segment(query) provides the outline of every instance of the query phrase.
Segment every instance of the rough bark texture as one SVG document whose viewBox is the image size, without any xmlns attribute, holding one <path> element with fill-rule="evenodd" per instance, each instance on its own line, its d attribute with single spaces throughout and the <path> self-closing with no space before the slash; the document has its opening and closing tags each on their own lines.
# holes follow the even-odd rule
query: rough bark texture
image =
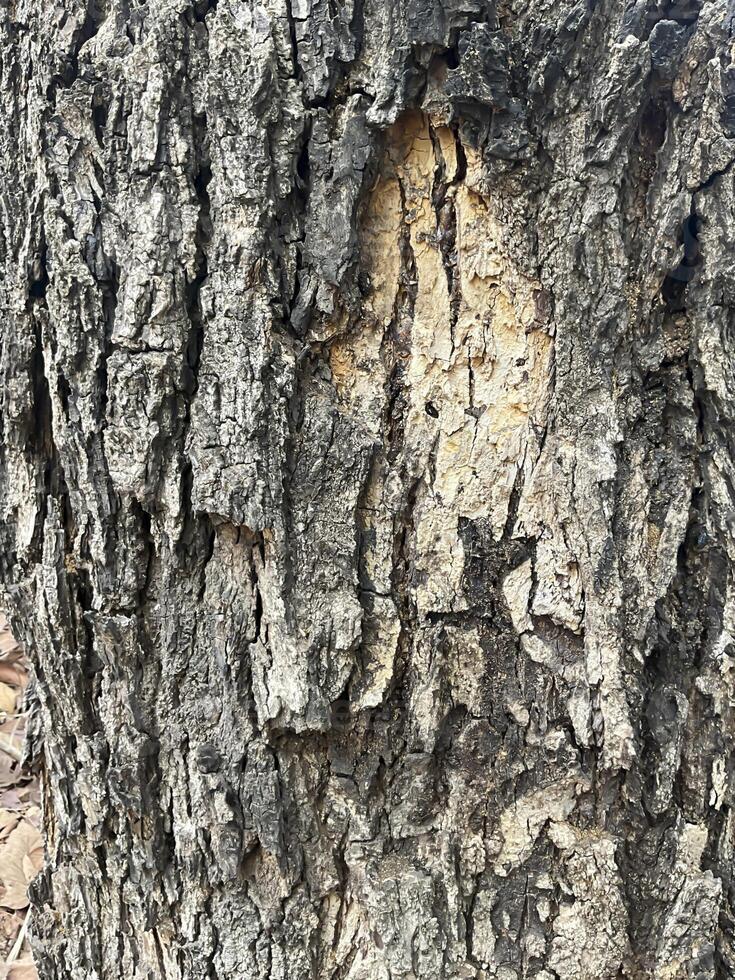
<svg viewBox="0 0 735 980">
<path fill-rule="evenodd" d="M 732 747 L 735 722 L 735 284 L 734 280 L 735 10 L 722 0 L 153 0 L 5 0 L 0 4 L 2 421 L 0 453 L 0 551 L 5 599 L 36 661 L 36 751 L 43 757 L 48 861 L 34 892 L 38 971 L 47 980 L 398 980 L 402 978 L 699 978 L 735 976 Z"/>
</svg>

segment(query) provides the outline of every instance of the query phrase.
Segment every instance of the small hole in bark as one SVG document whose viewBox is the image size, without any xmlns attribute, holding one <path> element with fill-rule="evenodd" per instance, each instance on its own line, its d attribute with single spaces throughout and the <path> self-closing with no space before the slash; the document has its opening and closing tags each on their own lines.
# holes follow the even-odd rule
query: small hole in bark
<svg viewBox="0 0 735 980">
<path fill-rule="evenodd" d="M 331 704 L 331 723 L 333 728 L 338 731 L 343 731 L 349 728 L 352 720 L 349 699 L 342 697 Z"/>
<path fill-rule="evenodd" d="M 447 50 L 445 54 L 445 58 L 448 69 L 455 69 L 459 67 L 460 61 L 457 47 L 455 46 Z"/>
<path fill-rule="evenodd" d="M 49 282 L 47 263 L 47 252 L 45 242 L 41 245 L 40 253 L 37 259 L 34 263 L 30 279 L 28 292 L 30 297 L 36 299 L 44 299 Z"/>
<path fill-rule="evenodd" d="M 684 26 L 690 26 L 698 20 L 701 5 L 699 0 L 679 0 L 679 2 L 672 3 L 666 13 L 666 17 Z"/>
<path fill-rule="evenodd" d="M 60 400 L 64 413 L 68 415 L 69 400 L 71 392 L 70 386 L 67 380 L 63 375 L 59 375 L 58 380 L 58 392 Z"/>
<path fill-rule="evenodd" d="M 194 5 L 194 19 L 199 22 L 204 22 L 207 14 L 212 10 L 212 11 L 216 10 L 217 4 L 217 0 L 197 0 Z"/>
<path fill-rule="evenodd" d="M 639 129 L 639 141 L 644 151 L 652 155 L 656 153 L 663 144 L 666 135 L 667 119 L 666 111 L 662 102 L 650 100 L 642 113 Z"/>
<path fill-rule="evenodd" d="M 197 767 L 201 773 L 210 773 L 217 772 L 221 768 L 222 762 L 221 756 L 215 746 L 210 743 L 204 743 L 198 747 L 196 754 L 196 761 Z"/>
<path fill-rule="evenodd" d="M 296 167 L 297 175 L 304 185 L 308 185 L 310 174 L 309 149 L 308 138 L 304 143 L 298 158 Z"/>
<path fill-rule="evenodd" d="M 431 59 L 428 70 L 428 75 L 433 81 L 435 85 L 442 86 L 447 80 L 449 71 L 459 67 L 459 58 L 456 46 L 448 49 L 443 52 L 434 54 Z"/>
<path fill-rule="evenodd" d="M 92 111 L 93 123 L 98 144 L 102 148 L 104 137 L 104 131 L 107 124 L 108 114 L 108 106 L 103 103 L 98 103 L 93 105 Z"/>
<path fill-rule="evenodd" d="M 208 195 L 207 188 L 211 180 L 212 175 L 211 168 L 207 163 L 202 163 L 193 180 L 194 186 L 196 193 L 199 198 L 206 198 L 208 204 Z"/>
</svg>

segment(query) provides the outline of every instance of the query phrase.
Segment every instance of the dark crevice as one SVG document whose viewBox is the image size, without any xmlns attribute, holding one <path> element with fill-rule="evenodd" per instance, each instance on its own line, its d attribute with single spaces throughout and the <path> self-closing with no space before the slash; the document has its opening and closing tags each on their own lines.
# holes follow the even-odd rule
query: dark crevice
<svg viewBox="0 0 735 980">
<path fill-rule="evenodd" d="M 311 186 L 311 167 L 309 146 L 311 133 L 311 118 L 307 117 L 304 122 L 301 143 L 296 161 L 294 186 L 290 198 L 290 213 L 297 216 L 298 225 L 296 238 L 292 234 L 289 243 L 293 248 L 294 265 L 293 272 L 293 286 L 289 289 L 289 277 L 283 261 L 283 247 L 280 242 L 273 242 L 272 253 L 278 266 L 284 287 L 281 294 L 289 299 L 284 303 L 283 320 L 284 324 L 290 327 L 294 336 L 300 339 L 304 336 L 311 315 L 312 301 L 302 294 L 302 279 L 305 274 L 303 250 L 303 216 L 308 212 L 308 203 Z"/>
<path fill-rule="evenodd" d="M 642 111 L 638 129 L 638 141 L 642 151 L 646 157 L 654 158 L 664 143 L 667 131 L 669 108 L 664 97 L 650 98 Z"/>
<path fill-rule="evenodd" d="M 183 419 L 179 439 L 182 462 L 180 496 L 184 517 L 180 543 L 185 550 L 189 544 L 197 542 L 201 533 L 210 533 L 192 512 L 193 471 L 191 461 L 187 455 L 187 441 L 191 420 L 192 405 L 199 385 L 199 370 L 204 340 L 205 327 L 201 293 L 202 288 L 208 277 L 208 249 L 212 237 L 211 204 L 208 190 L 212 177 L 208 143 L 207 119 L 205 115 L 196 115 L 193 119 L 193 144 L 197 152 L 196 167 L 191 178 L 199 210 L 196 232 L 195 275 L 186 285 L 186 305 L 189 327 L 181 370 L 181 387 L 184 404 Z"/>
<path fill-rule="evenodd" d="M 412 544 L 415 533 L 415 524 L 414 513 L 418 494 L 422 481 L 418 480 L 408 487 L 404 506 L 393 522 L 393 554 L 391 576 L 391 590 L 395 598 L 400 628 L 396 650 L 395 667 L 391 685 L 391 694 L 400 694 L 409 664 L 413 637 L 416 633 L 418 613 L 411 587 L 412 571 Z M 395 702 L 398 724 L 405 710 L 405 706 L 400 695 Z"/>
<path fill-rule="evenodd" d="M 720 584 L 726 574 L 727 560 L 723 547 L 707 531 L 710 520 L 707 494 L 699 487 L 693 488 L 688 527 L 677 556 L 677 572 L 666 595 L 656 603 L 655 616 L 648 630 L 649 651 L 643 672 L 644 696 L 640 711 L 639 771 L 647 776 L 637 787 L 629 776 L 629 795 L 642 808 L 631 807 L 623 818 L 623 828 L 627 843 L 617 858 L 625 881 L 632 948 L 642 951 L 651 946 L 651 937 L 670 913 L 671 901 L 659 888 L 661 872 L 668 862 L 673 873 L 677 854 L 671 846 L 673 829 L 682 818 L 693 823 L 700 819 L 700 793 L 691 791 L 692 778 L 685 778 L 684 768 L 696 768 L 708 754 L 710 708 L 694 705 L 701 696 L 695 681 L 703 674 L 705 661 L 721 633 L 725 597 Z M 699 719 L 697 733 L 691 727 L 694 718 Z"/>
<path fill-rule="evenodd" d="M 56 72 L 52 75 L 47 91 L 47 98 L 51 105 L 55 105 L 58 90 L 70 88 L 80 75 L 79 55 L 83 46 L 96 35 L 106 15 L 98 7 L 96 0 L 88 0 L 84 19 L 81 25 L 72 35 L 69 53 L 62 61 Z"/>
<path fill-rule="evenodd" d="M 48 315 L 45 296 L 49 282 L 45 238 L 42 237 L 39 252 L 39 266 L 29 289 L 31 304 L 40 308 L 32 313 L 35 329 L 35 345 L 29 366 L 33 395 L 33 410 L 30 440 L 35 458 L 39 461 L 38 510 L 41 519 L 36 521 L 34 532 L 34 544 L 40 554 L 43 545 L 43 538 L 50 520 L 58 520 L 63 538 L 61 561 L 65 563 L 67 556 L 72 554 L 76 530 L 66 477 L 54 437 L 53 405 L 47 372 L 43 324 Z M 65 567 L 66 577 L 60 579 L 60 601 L 67 605 L 66 613 L 74 635 L 74 642 L 79 655 L 73 671 L 74 683 L 81 683 L 83 670 L 91 644 L 91 632 L 83 614 L 91 608 L 92 587 L 90 577 L 86 569 Z M 61 405 L 69 405 L 70 389 L 67 379 L 59 372 L 56 383 Z"/>
<path fill-rule="evenodd" d="M 104 330 L 103 342 L 97 369 L 98 399 L 98 415 L 101 427 L 105 426 L 108 395 L 108 370 L 107 365 L 111 350 L 118 299 L 120 270 L 116 262 L 108 257 L 106 264 L 107 268 L 107 276 L 100 284 L 102 292 L 102 299 Z"/>
<path fill-rule="evenodd" d="M 256 639 L 261 639 L 262 643 L 267 643 L 267 625 L 264 621 L 264 613 L 259 574 L 265 567 L 265 547 L 262 532 L 254 535 L 252 563 L 252 586 L 254 597 L 253 613 L 254 623 L 254 635 Z"/>
<path fill-rule="evenodd" d="M 45 234 L 42 228 L 38 250 L 38 254 L 29 277 L 28 291 L 30 311 L 34 313 L 35 342 L 29 366 L 29 370 L 33 393 L 34 416 L 29 435 L 36 458 L 43 461 L 44 482 L 46 493 L 50 491 L 50 483 L 56 452 L 52 434 L 52 408 L 49 385 L 46 376 L 41 312 L 35 313 L 34 305 L 46 311 L 46 295 L 49 284 L 48 255 Z"/>
<path fill-rule="evenodd" d="M 42 236 L 39 246 L 38 258 L 35 261 L 29 277 L 28 293 L 31 300 L 40 300 L 45 301 L 46 294 L 49 283 L 47 246 L 45 236 Z"/>
<path fill-rule="evenodd" d="M 699 17 L 701 10 L 701 0 L 674 0 L 674 2 L 668 4 L 665 14 L 666 18 L 674 21 L 683 26 L 690 26 L 696 23 Z"/>
<path fill-rule="evenodd" d="M 721 169 L 713 171 L 707 179 L 695 190 L 695 194 L 702 190 L 708 189 L 714 185 L 719 178 L 729 173 L 735 163 L 735 160 L 733 160 Z"/>
<path fill-rule="evenodd" d="M 212 172 L 206 142 L 206 117 L 196 117 L 195 122 L 195 142 L 201 154 L 198 167 L 192 181 L 199 208 L 199 215 L 196 232 L 196 275 L 187 285 L 186 296 L 186 306 L 190 325 L 185 354 L 185 381 L 184 388 L 187 395 L 194 396 L 198 385 L 198 369 L 203 342 L 204 326 L 201 299 L 201 290 L 208 276 L 208 261 L 207 250 L 212 237 L 211 208 L 208 188 L 212 178 Z"/>
<path fill-rule="evenodd" d="M 43 461 L 44 485 L 46 493 L 51 492 L 51 483 L 55 468 L 54 464 L 56 453 L 52 435 L 52 410 L 49 386 L 46 376 L 42 334 L 40 322 L 36 321 L 35 343 L 32 357 L 29 366 L 33 392 L 34 416 L 31 431 L 31 438 L 36 458 Z"/>
<path fill-rule="evenodd" d="M 202 554 L 201 573 L 197 596 L 197 600 L 200 604 L 204 599 L 206 587 L 206 569 L 214 553 L 216 538 L 216 531 L 214 526 L 209 520 L 203 530 L 203 533 L 205 538 L 205 542 Z M 185 479 L 191 479 L 191 467 L 187 466 L 185 473 Z"/>
<path fill-rule="evenodd" d="M 109 106 L 106 102 L 95 96 L 92 107 L 92 120 L 94 128 L 96 140 L 101 149 L 104 145 L 104 132 L 107 125 L 109 110 Z"/>
<path fill-rule="evenodd" d="M 291 0 L 286 0 L 285 8 L 287 16 L 294 74 L 295 79 L 303 83 L 303 72 L 300 63 L 298 53 L 298 44 L 296 30 L 296 24 L 293 12 Z"/>
<path fill-rule="evenodd" d="M 58 383 L 57 387 L 60 401 L 64 414 L 68 416 L 69 406 L 69 402 L 71 391 L 69 383 L 64 375 L 60 374 L 58 378 Z"/>
<path fill-rule="evenodd" d="M 143 552 L 139 559 L 140 567 L 146 569 L 139 584 L 136 607 L 139 611 L 145 609 L 146 605 L 147 595 L 153 572 L 153 565 L 155 558 L 155 540 L 152 530 L 152 518 L 149 512 L 134 497 L 131 503 L 131 512 L 137 517 L 138 525 L 137 540 L 143 544 Z"/>
<path fill-rule="evenodd" d="M 310 181 L 309 141 L 308 134 L 308 130 L 304 137 L 302 146 L 297 159 L 296 168 L 296 173 L 299 187 L 303 190 L 308 189 Z"/>
<path fill-rule="evenodd" d="M 402 219 L 401 223 L 399 248 L 401 261 L 397 294 L 389 331 L 384 341 L 390 364 L 384 424 L 386 452 L 389 463 L 394 463 L 402 450 L 407 400 L 403 382 L 411 346 L 411 336 L 418 285 L 418 274 L 411 239 L 410 223 L 407 219 L 407 207 L 404 187 L 399 179 Z"/>
<path fill-rule="evenodd" d="M 193 7 L 193 15 L 195 22 L 204 23 L 208 13 L 216 11 L 218 0 L 196 0 Z"/>
<path fill-rule="evenodd" d="M 657 23 L 662 20 L 674 21 L 681 26 L 688 27 L 696 23 L 700 15 L 702 4 L 701 0 L 668 0 L 668 2 L 657 4 L 650 4 L 645 17 L 646 28 L 649 34 Z"/>
<path fill-rule="evenodd" d="M 686 309 L 685 296 L 687 287 L 697 273 L 702 263 L 699 241 L 700 220 L 696 212 L 694 200 L 692 198 L 690 214 L 683 223 L 680 236 L 684 251 L 683 257 L 676 267 L 669 272 L 665 278 L 661 290 L 661 296 L 669 312 L 682 312 Z"/>
<path fill-rule="evenodd" d="M 435 172 L 432 190 L 432 203 L 436 217 L 436 238 L 447 280 L 451 315 L 450 330 L 453 337 L 461 302 L 460 279 L 458 272 L 457 239 L 457 214 L 453 188 L 462 183 L 466 175 L 466 160 L 461 145 L 461 140 L 455 135 L 455 144 L 457 155 L 457 171 L 450 181 L 446 171 L 446 165 L 434 127 L 430 124 L 429 129 L 435 156 Z"/>
<path fill-rule="evenodd" d="M 451 70 L 458 69 L 460 62 L 459 49 L 458 40 L 453 46 L 447 49 L 444 53 L 444 58 L 447 68 Z"/>
</svg>

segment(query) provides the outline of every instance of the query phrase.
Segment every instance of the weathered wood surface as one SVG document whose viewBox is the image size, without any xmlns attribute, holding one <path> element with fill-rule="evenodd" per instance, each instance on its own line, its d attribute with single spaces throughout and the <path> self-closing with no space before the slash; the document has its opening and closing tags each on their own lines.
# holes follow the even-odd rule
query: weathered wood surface
<svg viewBox="0 0 735 980">
<path fill-rule="evenodd" d="M 34 892 L 38 972 L 48 980 L 302 980 L 703 978 L 735 976 L 733 864 L 735 257 L 735 9 L 720 0 L 498 0 L 148 0 L 6 0 L 0 5 L 1 333 L 0 551 L 5 599 L 37 664 L 34 749 L 44 757 L 48 862 Z"/>
</svg>

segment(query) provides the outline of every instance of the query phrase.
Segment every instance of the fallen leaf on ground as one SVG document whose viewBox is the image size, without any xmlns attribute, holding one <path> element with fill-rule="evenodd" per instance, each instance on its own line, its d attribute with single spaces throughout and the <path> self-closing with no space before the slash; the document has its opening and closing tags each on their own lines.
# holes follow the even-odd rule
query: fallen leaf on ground
<svg viewBox="0 0 735 980">
<path fill-rule="evenodd" d="M 23 658 L 23 649 L 15 640 L 6 624 L 0 630 L 0 659 L 10 662 L 17 662 Z"/>
<path fill-rule="evenodd" d="M 16 690 L 4 682 L 0 681 L 0 713 L 13 714 L 16 708 L 17 694 Z"/>
<path fill-rule="evenodd" d="M 0 908 L 0 949 L 4 953 L 0 958 L 0 965 L 5 957 L 4 956 L 11 948 L 23 924 L 23 919 L 17 914 Z"/>
<path fill-rule="evenodd" d="M 38 980 L 38 974 L 31 958 L 24 958 L 13 963 L 7 968 L 7 980 Z"/>
<path fill-rule="evenodd" d="M 23 688 L 27 682 L 27 676 L 25 671 L 20 663 L 11 664 L 0 660 L 0 681 L 12 687 Z"/>
<path fill-rule="evenodd" d="M 43 865 L 43 841 L 38 829 L 26 820 L 21 820 L 17 827 L 13 830 L 0 849 L 0 881 L 4 887 L 4 892 L 0 896 L 0 904 L 7 908 L 16 910 L 24 908 L 28 905 L 28 885 Z"/>
<path fill-rule="evenodd" d="M 14 787 L 0 791 L 0 806 L 6 810 L 14 812 L 24 809 L 28 804 L 26 800 L 22 798 L 17 789 Z"/>
<path fill-rule="evenodd" d="M 23 749 L 26 718 L 14 713 L 28 682 L 28 665 L 22 646 L 15 641 L 4 617 L 0 612 L 0 684 L 13 690 L 14 703 L 10 716 L 0 713 L 0 739 L 10 747 L 10 752 L 0 750 L 0 980 L 38 980 L 26 934 L 28 922 L 23 911 L 27 904 L 28 880 L 34 877 L 43 859 L 40 837 L 32 832 L 41 823 L 39 779 L 33 773 L 19 764 Z M 2 907 L 8 894 L 3 883 L 6 876 L 8 852 L 11 858 L 11 879 L 10 899 L 21 908 L 12 911 Z M 0 709 L 6 710 L 9 698 L 6 690 L 2 689 L 4 700 Z M 9 853 L 6 848 L 12 836 L 15 840 Z M 20 832 L 18 840 L 13 836 Z"/>
<path fill-rule="evenodd" d="M 17 785 L 21 778 L 20 768 L 14 758 L 7 754 L 0 747 L 0 788 L 5 787 L 11 787 Z"/>
<path fill-rule="evenodd" d="M 4 840 L 17 825 L 20 819 L 20 815 L 0 806 L 0 841 Z"/>
</svg>

